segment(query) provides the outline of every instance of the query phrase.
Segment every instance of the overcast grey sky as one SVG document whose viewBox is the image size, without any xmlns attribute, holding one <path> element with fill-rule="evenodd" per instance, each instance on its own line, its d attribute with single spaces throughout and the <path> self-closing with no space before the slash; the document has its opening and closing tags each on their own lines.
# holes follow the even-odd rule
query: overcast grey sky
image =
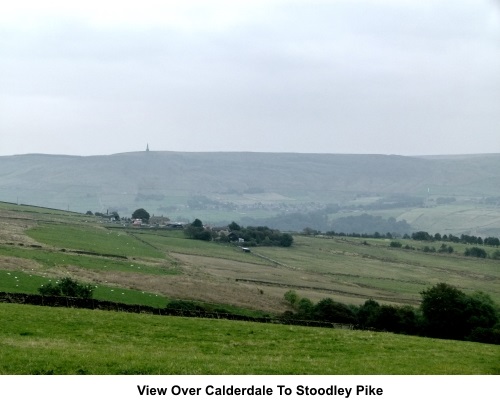
<svg viewBox="0 0 500 405">
<path fill-rule="evenodd" d="M 151 1 L 19 1 L 2 3 L 0 14 L 0 155 L 35 153 L 97 155 L 143 150 L 148 142 L 152 150 L 191 151 L 239 151 L 400 154 L 404 155 L 482 153 L 500 153 L 500 0 L 351 0 Z"/>
</svg>

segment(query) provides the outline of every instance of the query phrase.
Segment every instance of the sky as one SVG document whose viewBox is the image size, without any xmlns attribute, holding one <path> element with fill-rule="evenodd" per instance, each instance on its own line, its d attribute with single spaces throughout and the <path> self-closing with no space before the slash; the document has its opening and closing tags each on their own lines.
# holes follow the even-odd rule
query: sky
<svg viewBox="0 0 500 405">
<path fill-rule="evenodd" d="M 60 1 L 56 0 L 32 1 L 3 2 L 0 11 L 0 156 L 33 153 L 79 155 L 102 155 L 145 150 L 148 143 L 151 151 L 230 151 L 422 155 L 500 153 L 500 0 L 222 0 Z"/>
</svg>

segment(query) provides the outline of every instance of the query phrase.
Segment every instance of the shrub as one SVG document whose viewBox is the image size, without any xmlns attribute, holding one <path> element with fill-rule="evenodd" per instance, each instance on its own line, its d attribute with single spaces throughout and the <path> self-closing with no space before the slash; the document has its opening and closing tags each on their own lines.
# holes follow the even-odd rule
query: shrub
<svg viewBox="0 0 500 405">
<path fill-rule="evenodd" d="M 181 311 L 194 312 L 196 311 L 201 312 L 205 312 L 205 309 L 201 306 L 191 301 L 177 300 L 171 300 L 166 306 L 167 309 L 177 310 Z"/>
<path fill-rule="evenodd" d="M 391 241 L 390 246 L 391 247 L 400 248 L 402 247 L 402 243 L 398 241 Z"/>
<path fill-rule="evenodd" d="M 279 239 L 279 242 L 280 246 L 285 247 L 289 247 L 291 246 L 293 242 L 293 236 L 287 233 L 283 233 Z"/>
<path fill-rule="evenodd" d="M 415 309 L 409 306 L 398 307 L 389 305 L 381 305 L 377 302 L 370 299 L 363 304 L 359 309 L 357 315 L 358 323 L 361 328 L 373 328 L 398 333 L 415 334 L 418 329 L 418 321 Z"/>
<path fill-rule="evenodd" d="M 312 315 L 315 320 L 328 322 L 349 323 L 356 323 L 356 317 L 352 310 L 347 305 L 340 303 L 336 302 L 329 298 L 325 298 L 318 302 L 314 307 Z"/>
<path fill-rule="evenodd" d="M 299 299 L 299 297 L 296 291 L 294 290 L 289 290 L 284 294 L 284 298 L 293 308 Z"/>
<path fill-rule="evenodd" d="M 312 313 L 314 309 L 314 305 L 310 299 L 306 298 L 301 298 L 297 303 L 296 308 L 297 306 L 297 314 L 300 319 L 309 319 L 312 317 Z"/>
<path fill-rule="evenodd" d="M 39 293 L 44 296 L 62 296 L 84 298 L 92 298 L 93 293 L 93 289 L 91 285 L 87 284 L 88 285 L 81 284 L 74 280 L 68 277 L 67 277 L 58 282 L 55 284 L 50 283 L 42 286 L 38 289 Z"/>
<path fill-rule="evenodd" d="M 446 244 L 442 244 L 438 251 L 438 252 L 443 253 L 453 253 L 454 250 L 452 246 L 447 246 Z"/>
<path fill-rule="evenodd" d="M 465 256 L 475 257 L 482 258 L 486 258 L 487 256 L 487 254 L 485 250 L 481 248 L 475 247 L 471 247 L 473 248 L 467 248 L 465 251 Z"/>
<path fill-rule="evenodd" d="M 478 328 L 473 329 L 470 334 L 466 338 L 466 340 L 478 342 L 482 343 L 495 344 L 500 344 L 500 329 L 480 327 L 476 327 Z"/>
</svg>

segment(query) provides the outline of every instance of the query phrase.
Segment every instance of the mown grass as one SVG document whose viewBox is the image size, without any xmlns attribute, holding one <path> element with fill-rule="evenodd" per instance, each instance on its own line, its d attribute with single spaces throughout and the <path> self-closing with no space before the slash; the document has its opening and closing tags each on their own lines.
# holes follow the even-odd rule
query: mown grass
<svg viewBox="0 0 500 405">
<path fill-rule="evenodd" d="M 500 374 L 500 347 L 486 344 L 431 339 L 384 333 L 313 328 L 220 320 L 196 319 L 60 308 L 35 307 L 12 304 L 0 304 L 0 317 L 2 324 L 0 331 L 0 374 L 143 374 L 166 375 L 196 374 L 227 375 L 265 375 L 404 374 Z"/>
</svg>

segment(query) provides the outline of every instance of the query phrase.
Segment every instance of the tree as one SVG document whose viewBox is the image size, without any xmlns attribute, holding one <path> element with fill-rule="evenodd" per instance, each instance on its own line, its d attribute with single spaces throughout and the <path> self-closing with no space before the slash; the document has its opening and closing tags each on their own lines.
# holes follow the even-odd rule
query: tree
<svg viewBox="0 0 500 405">
<path fill-rule="evenodd" d="M 470 295 L 467 303 L 466 312 L 468 316 L 468 325 L 470 329 L 470 333 L 466 337 L 467 340 L 486 343 L 500 344 L 500 314 L 499 309 L 488 294 L 481 292 L 475 292 Z"/>
<path fill-rule="evenodd" d="M 315 320 L 327 322 L 350 323 L 356 323 L 356 318 L 354 314 L 350 308 L 346 305 L 341 303 L 336 302 L 329 298 L 325 298 L 318 302 L 314 307 L 313 312 L 313 316 Z"/>
<path fill-rule="evenodd" d="M 286 247 L 290 247 L 291 246 L 293 242 L 293 238 L 292 235 L 285 233 L 284 233 L 280 236 L 279 241 L 280 246 Z"/>
<path fill-rule="evenodd" d="M 425 323 L 426 331 L 429 335 L 442 338 L 461 339 L 465 336 L 465 324 L 464 316 L 466 304 L 466 294 L 456 288 L 445 283 L 440 283 L 433 287 L 421 292 L 422 299 L 421 308 Z"/>
<path fill-rule="evenodd" d="M 492 300 L 487 294 L 481 293 L 475 293 L 469 296 L 462 292 L 456 288 L 444 283 L 441 283 L 421 293 L 423 298 L 421 305 L 424 323 L 425 331 L 428 335 L 441 338 L 457 339 L 461 340 L 465 339 L 476 340 L 489 330 L 492 330 L 499 320 L 498 312 Z"/>
<path fill-rule="evenodd" d="M 475 292 L 467 297 L 466 306 L 467 324 L 471 331 L 479 327 L 486 328 L 490 328 L 494 326 L 498 320 L 498 316 L 494 301 L 491 298 L 488 294 L 481 292 Z"/>
<path fill-rule="evenodd" d="M 389 305 L 381 305 L 379 309 L 377 318 L 374 326 L 378 329 L 387 331 L 396 332 L 400 332 L 401 328 L 400 324 L 401 322 L 401 318 L 397 307 Z"/>
<path fill-rule="evenodd" d="M 240 224 L 239 226 L 235 221 L 233 221 L 228 225 L 228 229 L 232 231 L 237 231 L 241 230 Z"/>
<path fill-rule="evenodd" d="M 192 228 L 193 227 L 199 228 L 203 228 L 203 224 L 201 220 L 197 218 L 191 223 Z"/>
<path fill-rule="evenodd" d="M 407 334 L 411 334 L 413 335 L 418 333 L 421 326 L 421 317 L 414 307 L 408 305 L 404 305 L 403 307 L 398 307 L 398 311 L 400 319 L 399 323 L 401 332 Z"/>
<path fill-rule="evenodd" d="M 375 327 L 379 315 L 380 309 L 380 304 L 374 300 L 369 299 L 360 307 L 357 314 L 358 322 L 361 327 Z"/>
<path fill-rule="evenodd" d="M 418 322 L 417 315 L 412 307 L 408 306 L 399 307 L 387 305 L 381 305 L 377 302 L 371 299 L 366 301 L 359 309 L 357 312 L 357 317 L 359 325 L 363 328 L 369 327 L 398 333 L 415 334 L 418 328 Z"/>
<path fill-rule="evenodd" d="M 486 245 L 499 247 L 500 245 L 500 239 L 496 237 L 486 237 L 484 240 L 484 244 Z"/>
<path fill-rule="evenodd" d="M 434 240 L 433 239 L 433 237 L 427 232 L 423 231 L 419 231 L 417 232 L 413 232 L 411 236 L 413 240 L 430 241 Z"/>
<path fill-rule="evenodd" d="M 210 231 L 206 230 L 200 230 L 202 231 L 198 232 L 194 235 L 194 239 L 208 241 L 212 240 L 212 234 Z"/>
<path fill-rule="evenodd" d="M 314 229 L 310 227 L 305 227 L 302 232 L 304 235 L 308 235 L 308 236 L 312 235 L 316 235 L 320 233 L 319 231 Z"/>
<path fill-rule="evenodd" d="M 141 208 L 137 209 L 136 209 L 132 215 L 132 218 L 135 219 L 140 219 L 145 222 L 147 223 L 149 221 L 150 215 L 145 209 Z"/>
<path fill-rule="evenodd" d="M 190 238 L 200 240 L 210 241 L 212 238 L 212 233 L 208 230 L 204 229 L 202 221 L 198 219 L 195 219 L 189 226 L 185 228 L 184 233 Z"/>
</svg>

